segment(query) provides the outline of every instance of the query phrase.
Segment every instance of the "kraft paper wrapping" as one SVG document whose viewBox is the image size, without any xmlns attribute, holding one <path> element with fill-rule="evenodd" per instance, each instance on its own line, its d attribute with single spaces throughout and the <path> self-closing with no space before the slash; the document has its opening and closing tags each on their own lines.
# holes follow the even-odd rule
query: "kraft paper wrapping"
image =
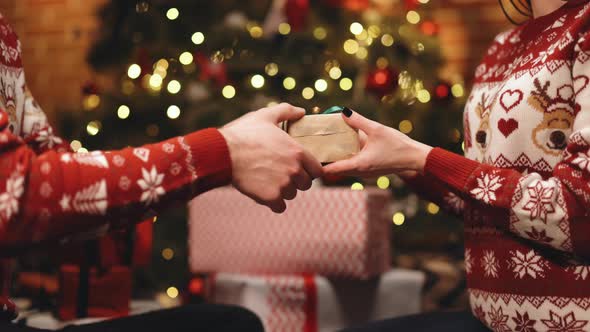
<svg viewBox="0 0 590 332">
<path fill-rule="evenodd" d="M 308 115 L 295 122 L 283 123 L 282 128 L 315 157 L 320 163 L 329 163 L 350 158 L 359 152 L 360 146 L 358 132 L 347 124 L 342 118 L 342 114 L 320 114 L 318 115 Z"/>
</svg>

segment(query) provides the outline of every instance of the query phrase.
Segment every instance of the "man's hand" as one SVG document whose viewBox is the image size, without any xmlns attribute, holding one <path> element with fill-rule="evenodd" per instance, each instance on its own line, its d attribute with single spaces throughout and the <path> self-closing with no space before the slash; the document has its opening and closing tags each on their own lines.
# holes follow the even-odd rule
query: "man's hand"
<svg viewBox="0 0 590 332">
<path fill-rule="evenodd" d="M 283 121 L 299 119 L 305 115 L 305 110 L 283 103 L 277 106 L 262 109 L 248 114 L 228 124 L 220 130 L 227 142 L 232 160 L 233 184 L 240 192 L 252 198 L 259 203 L 267 206 L 277 213 L 283 212 L 286 208 L 285 200 L 290 200 L 296 197 L 297 190 L 306 190 L 310 188 L 313 179 L 322 176 L 322 165 L 316 160 L 286 133 L 279 128 L 278 124 Z"/>
</svg>

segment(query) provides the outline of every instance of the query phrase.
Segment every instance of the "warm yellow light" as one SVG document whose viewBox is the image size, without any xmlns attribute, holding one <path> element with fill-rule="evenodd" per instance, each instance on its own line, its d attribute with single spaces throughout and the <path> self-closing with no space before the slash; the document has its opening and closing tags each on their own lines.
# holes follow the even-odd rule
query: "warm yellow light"
<svg viewBox="0 0 590 332">
<path fill-rule="evenodd" d="M 277 64 L 275 63 L 270 63 L 265 66 L 265 70 L 266 74 L 272 77 L 278 74 L 279 68 Z"/>
<path fill-rule="evenodd" d="M 166 248 L 162 250 L 162 256 L 165 260 L 169 260 L 173 259 L 174 255 L 174 251 L 170 248 Z"/>
<path fill-rule="evenodd" d="M 168 9 L 168 10 L 166 13 L 166 15 L 169 20 L 173 20 L 177 19 L 179 15 L 179 11 L 178 9 L 173 7 L 173 8 Z"/>
<path fill-rule="evenodd" d="M 91 94 L 83 99 L 83 106 L 86 110 L 90 110 L 94 109 L 99 106 L 100 102 L 101 101 L 99 96 L 95 94 Z"/>
<path fill-rule="evenodd" d="M 418 12 L 411 10 L 413 11 L 409 11 L 406 16 L 407 21 L 412 24 L 416 24 L 419 23 L 421 18 Z"/>
<path fill-rule="evenodd" d="M 263 76 L 258 74 L 255 74 L 251 79 L 251 84 L 253 87 L 258 89 L 263 87 L 265 83 L 265 80 Z"/>
<path fill-rule="evenodd" d="M 362 183 L 356 182 L 351 185 L 351 190 L 355 191 L 359 191 L 364 189 L 364 187 Z"/>
<path fill-rule="evenodd" d="M 354 34 L 354 35 L 358 35 L 362 33 L 364 28 L 363 29 L 363 25 L 358 22 L 353 22 L 350 26 L 350 32 Z"/>
<path fill-rule="evenodd" d="M 164 70 L 164 71 L 168 69 L 169 65 L 168 61 L 165 59 L 159 59 L 156 64 L 156 68 L 159 69 Z"/>
<path fill-rule="evenodd" d="M 315 89 L 319 92 L 323 92 L 327 90 L 328 86 L 328 84 L 326 80 L 322 79 L 317 79 L 314 85 Z"/>
<path fill-rule="evenodd" d="M 362 60 L 367 58 L 368 54 L 368 52 L 367 48 L 363 47 L 360 47 L 357 52 L 356 55 L 357 58 Z"/>
<path fill-rule="evenodd" d="M 429 203 L 427 206 L 427 209 L 428 213 L 435 215 L 436 214 L 440 211 L 440 207 L 437 205 L 433 203 Z"/>
<path fill-rule="evenodd" d="M 230 85 L 226 85 L 222 90 L 222 94 L 226 99 L 230 99 L 234 97 L 236 95 L 236 91 L 234 87 Z"/>
<path fill-rule="evenodd" d="M 181 110 L 180 109 L 178 106 L 174 105 L 170 105 L 167 110 L 167 114 L 168 118 L 173 119 L 177 119 L 180 115 Z"/>
<path fill-rule="evenodd" d="M 422 103 L 427 103 L 431 100 L 431 96 L 428 90 L 423 89 L 417 92 L 417 99 Z"/>
<path fill-rule="evenodd" d="M 158 217 L 156 216 L 154 216 L 152 222 L 155 223 L 157 222 Z"/>
<path fill-rule="evenodd" d="M 196 32 L 192 34 L 191 40 L 194 44 L 198 45 L 202 44 L 205 40 L 205 35 L 201 32 Z"/>
<path fill-rule="evenodd" d="M 349 39 L 345 41 L 343 45 L 344 51 L 349 54 L 354 54 L 358 51 L 359 47 L 359 45 L 357 41 L 352 39 Z"/>
<path fill-rule="evenodd" d="M 81 147 L 82 149 L 82 144 L 81 142 L 77 140 L 74 140 L 70 142 L 70 147 L 71 147 L 73 151 L 77 152 Z"/>
<path fill-rule="evenodd" d="M 284 22 L 282 23 L 280 23 L 278 27 L 278 30 L 281 35 L 288 35 L 291 31 L 291 27 L 288 23 Z"/>
<path fill-rule="evenodd" d="M 368 40 L 366 39 L 370 38 L 368 32 L 366 30 L 362 30 L 360 33 L 355 36 L 356 39 L 361 41 Z"/>
<path fill-rule="evenodd" d="M 101 126 L 101 123 L 98 121 L 90 121 L 87 125 L 86 129 L 88 134 L 92 136 L 93 136 L 97 135 L 100 130 Z"/>
<path fill-rule="evenodd" d="M 289 90 L 293 90 L 296 86 L 296 82 L 294 78 L 290 77 L 286 77 L 283 81 L 283 85 L 285 89 Z"/>
<path fill-rule="evenodd" d="M 389 188 L 390 184 L 390 182 L 389 178 L 385 176 L 382 176 L 377 179 L 377 186 L 381 189 L 385 189 Z"/>
<path fill-rule="evenodd" d="M 313 34 L 316 39 L 320 40 L 324 40 L 327 36 L 327 32 L 325 28 L 321 27 L 317 27 L 313 30 Z"/>
<path fill-rule="evenodd" d="M 263 33 L 263 31 L 261 27 L 257 26 L 254 26 L 250 28 L 249 32 L 251 36 L 251 37 L 256 39 L 262 37 Z"/>
<path fill-rule="evenodd" d="M 464 152 L 465 150 L 465 144 L 464 140 L 461 144 L 462 151 Z"/>
<path fill-rule="evenodd" d="M 399 125 L 399 129 L 402 133 L 407 134 L 409 134 L 413 129 L 413 125 L 411 121 L 407 120 L 402 120 Z"/>
<path fill-rule="evenodd" d="M 421 4 L 425 4 L 429 3 L 429 0 L 418 0 Z"/>
<path fill-rule="evenodd" d="M 371 25 L 368 29 L 369 36 L 373 38 L 377 38 L 381 32 L 381 29 L 376 25 Z"/>
<path fill-rule="evenodd" d="M 188 65 L 192 63 L 193 61 L 193 56 L 190 52 L 186 51 L 179 56 L 179 60 L 181 64 L 186 65 Z"/>
<path fill-rule="evenodd" d="M 120 105 L 117 111 L 117 116 L 121 119 L 126 119 L 129 117 L 130 113 L 130 109 L 128 106 L 124 105 Z"/>
<path fill-rule="evenodd" d="M 347 91 L 353 88 L 353 83 L 351 79 L 346 77 L 341 79 L 339 85 L 342 90 Z"/>
<path fill-rule="evenodd" d="M 335 80 L 339 79 L 341 77 L 342 73 L 341 69 L 338 67 L 333 67 L 329 70 L 329 74 L 330 78 L 334 79 Z"/>
<path fill-rule="evenodd" d="M 394 224 L 398 226 L 400 226 L 404 224 L 405 220 L 405 216 L 403 213 L 399 212 L 398 212 L 394 214 L 392 219 Z"/>
<path fill-rule="evenodd" d="M 85 148 L 82 147 L 80 148 L 75 152 L 80 153 L 88 153 L 89 151 Z"/>
<path fill-rule="evenodd" d="M 178 289 L 175 287 L 169 287 L 166 292 L 166 293 L 169 297 L 173 299 L 178 297 L 179 293 Z"/>
<path fill-rule="evenodd" d="M 377 67 L 380 69 L 382 69 L 386 68 L 389 64 L 389 62 L 387 58 L 383 57 L 379 57 L 376 62 Z"/>
<path fill-rule="evenodd" d="M 151 76 L 149 80 L 149 85 L 153 88 L 157 88 L 161 86 L 162 84 L 163 78 L 159 74 L 155 74 Z"/>
<path fill-rule="evenodd" d="M 172 80 L 168 83 L 167 88 L 168 92 L 172 94 L 174 94 L 178 93 L 181 89 L 181 84 L 179 81 L 175 80 Z"/>
<path fill-rule="evenodd" d="M 315 94 L 314 90 L 312 88 L 308 87 L 307 87 L 302 90 L 302 94 L 303 98 L 308 100 L 313 98 Z"/>
<path fill-rule="evenodd" d="M 381 38 L 381 42 L 384 46 L 388 47 L 393 45 L 395 40 L 394 39 L 392 35 L 388 34 L 384 34 Z"/>
<path fill-rule="evenodd" d="M 451 92 L 454 97 L 459 98 L 464 96 L 464 90 L 462 85 L 457 83 L 458 84 L 454 84 L 451 88 Z"/>
<path fill-rule="evenodd" d="M 135 79 L 139 77 L 141 74 L 141 67 L 137 64 L 131 64 L 128 69 L 127 73 L 128 75 L 131 79 Z"/>
</svg>

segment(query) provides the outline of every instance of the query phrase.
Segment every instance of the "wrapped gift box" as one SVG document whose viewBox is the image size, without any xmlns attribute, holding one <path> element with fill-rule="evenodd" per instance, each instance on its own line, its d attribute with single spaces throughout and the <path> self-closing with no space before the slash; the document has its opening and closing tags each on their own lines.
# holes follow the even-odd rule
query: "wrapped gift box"
<svg viewBox="0 0 590 332">
<path fill-rule="evenodd" d="M 125 266 L 114 266 L 103 272 L 97 272 L 96 268 L 90 269 L 89 287 L 86 300 L 81 302 L 87 303 L 86 313 L 88 317 L 118 317 L 128 315 L 132 290 L 132 274 L 130 268 Z M 60 269 L 60 273 L 59 278 L 60 288 L 58 296 L 58 315 L 61 320 L 70 320 L 78 318 L 78 306 L 80 302 L 79 286 L 80 284 L 79 267 L 74 265 L 63 265 Z"/>
<path fill-rule="evenodd" d="M 409 270 L 394 270 L 387 272 L 378 277 L 367 280 L 329 279 L 319 276 L 306 275 L 294 276 L 260 276 L 222 273 L 212 275 L 208 282 L 208 298 L 211 302 L 242 306 L 256 313 L 262 320 L 268 332 L 290 331 L 297 332 L 335 331 L 343 328 L 367 323 L 371 321 L 413 314 L 420 312 L 421 292 L 425 277 L 421 272 Z"/>
<path fill-rule="evenodd" d="M 189 227 L 190 267 L 193 272 L 278 273 L 282 274 L 305 273 L 354 278 L 367 278 L 391 269 L 390 254 L 391 232 L 386 209 L 390 196 L 388 191 L 376 189 L 357 191 L 346 189 L 317 188 L 306 192 L 301 192 L 295 200 L 289 201 L 287 211 L 280 215 L 272 213 L 267 207 L 261 206 L 232 188 L 221 188 L 201 195 L 190 203 L 190 223 Z"/>
</svg>

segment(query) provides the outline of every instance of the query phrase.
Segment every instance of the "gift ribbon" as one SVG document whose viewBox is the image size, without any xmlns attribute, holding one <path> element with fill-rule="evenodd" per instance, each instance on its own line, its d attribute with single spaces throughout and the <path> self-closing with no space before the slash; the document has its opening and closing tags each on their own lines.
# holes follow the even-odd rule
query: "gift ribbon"
<svg viewBox="0 0 590 332">
<path fill-rule="evenodd" d="M 314 275 L 310 274 L 304 274 L 303 276 L 304 280 L 305 300 L 304 308 L 305 318 L 304 332 L 318 332 L 318 326 L 317 307 L 318 305 L 317 288 Z"/>
<path fill-rule="evenodd" d="M 325 110 L 322 114 L 328 114 L 341 113 L 344 109 L 344 107 L 338 106 L 333 106 Z"/>
</svg>

